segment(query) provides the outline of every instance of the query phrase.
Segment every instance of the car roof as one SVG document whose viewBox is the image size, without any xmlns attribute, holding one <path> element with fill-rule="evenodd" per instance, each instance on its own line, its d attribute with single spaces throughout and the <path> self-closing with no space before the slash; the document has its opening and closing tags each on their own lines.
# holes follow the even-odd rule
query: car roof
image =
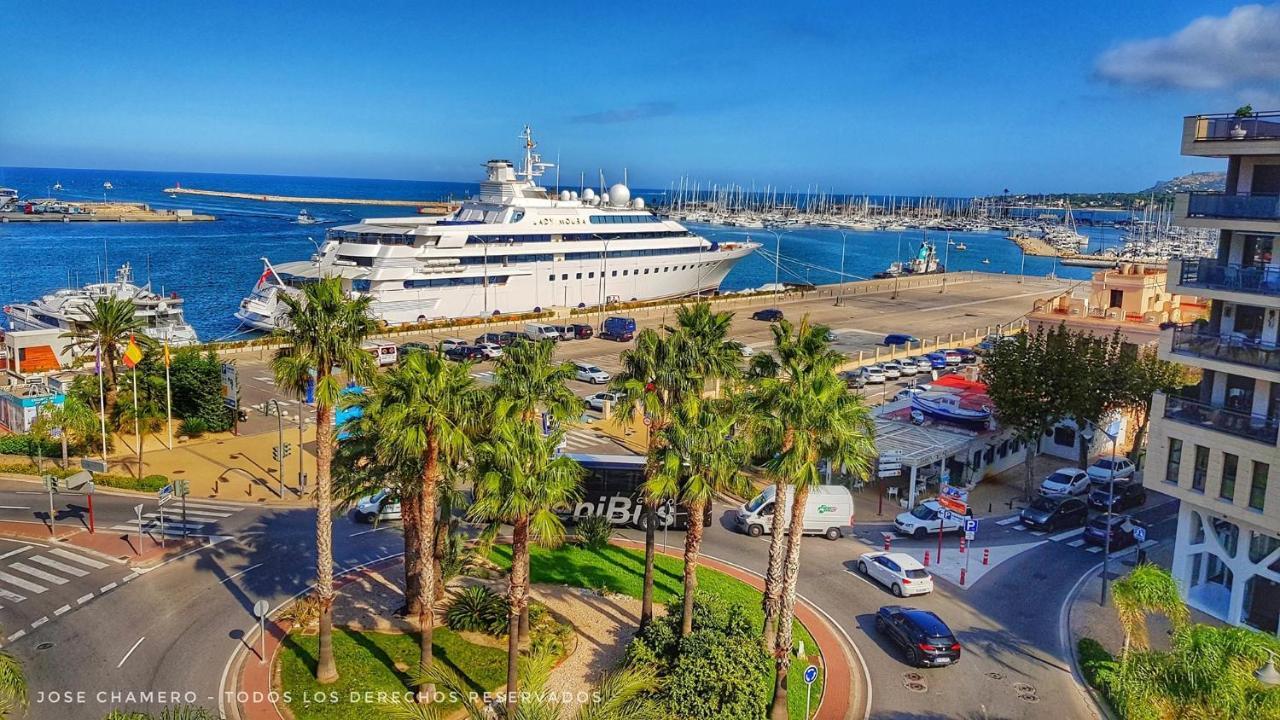
<svg viewBox="0 0 1280 720">
<path fill-rule="evenodd" d="M 1057 474 L 1059 473 L 1072 475 L 1087 472 L 1081 468 L 1075 467 L 1066 467 L 1055 470 L 1053 474 Z"/>
<path fill-rule="evenodd" d="M 909 619 L 928 635 L 933 637 L 952 636 L 951 630 L 937 615 L 930 611 L 912 608 L 903 609 L 902 614 Z"/>
<path fill-rule="evenodd" d="M 881 553 L 881 555 L 887 559 L 891 560 L 897 564 L 905 570 L 920 569 L 924 567 L 921 563 L 908 554 L 899 552 Z"/>
</svg>

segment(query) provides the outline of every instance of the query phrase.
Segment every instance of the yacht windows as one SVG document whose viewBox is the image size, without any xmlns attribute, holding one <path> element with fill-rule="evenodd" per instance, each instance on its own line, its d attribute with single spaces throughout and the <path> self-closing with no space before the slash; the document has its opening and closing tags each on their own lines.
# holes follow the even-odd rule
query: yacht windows
<svg viewBox="0 0 1280 720">
<path fill-rule="evenodd" d="M 583 273 L 580 272 L 576 273 L 576 278 L 574 279 L 581 280 L 582 278 L 582 274 Z"/>
<path fill-rule="evenodd" d="M 565 273 L 561 275 L 561 280 L 563 281 L 567 281 L 568 279 L 568 275 L 569 274 Z"/>
<path fill-rule="evenodd" d="M 589 272 L 588 275 L 588 279 L 594 279 L 595 275 L 595 273 L 593 272 Z"/>
<path fill-rule="evenodd" d="M 407 289 L 483 285 L 487 279 L 483 277 L 450 277 L 448 278 L 426 279 L 413 279 L 404 281 L 404 288 Z M 506 283 L 508 276 L 504 275 L 494 275 L 488 277 L 488 283 L 501 285 Z"/>
<path fill-rule="evenodd" d="M 618 275 L 618 271 L 616 270 L 611 271 L 611 277 L 617 277 Z"/>
<path fill-rule="evenodd" d="M 352 290 L 359 292 L 369 292 L 371 285 L 370 280 L 363 279 L 352 280 Z"/>
<path fill-rule="evenodd" d="M 555 281 L 555 277 L 554 273 L 548 276 L 548 280 L 549 282 L 553 282 Z"/>
<path fill-rule="evenodd" d="M 631 214 L 626 215 L 596 215 L 590 216 L 589 221 L 592 224 L 642 223 L 656 222 L 657 218 L 650 214 L 637 215 Z"/>
</svg>

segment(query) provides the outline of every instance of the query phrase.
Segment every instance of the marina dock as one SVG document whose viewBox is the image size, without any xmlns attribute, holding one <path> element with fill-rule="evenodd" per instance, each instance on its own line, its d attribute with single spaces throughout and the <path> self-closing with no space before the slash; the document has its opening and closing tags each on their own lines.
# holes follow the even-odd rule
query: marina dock
<svg viewBox="0 0 1280 720">
<path fill-rule="evenodd" d="M 273 202 L 303 204 L 360 205 L 415 207 L 423 214 L 446 214 L 456 209 L 458 205 L 454 203 L 435 201 L 309 197 L 289 196 L 187 188 L 176 186 L 163 190 L 168 194 L 179 194 L 238 199 L 262 202 Z"/>
<path fill-rule="evenodd" d="M 22 222 L 26 223 L 39 222 L 196 222 L 217 220 L 215 216 L 195 213 L 186 209 L 155 209 L 144 203 L 124 202 L 81 202 L 43 201 L 37 205 L 39 211 L 28 213 L 24 211 L 10 212 L 0 212 L 0 223 Z"/>
</svg>

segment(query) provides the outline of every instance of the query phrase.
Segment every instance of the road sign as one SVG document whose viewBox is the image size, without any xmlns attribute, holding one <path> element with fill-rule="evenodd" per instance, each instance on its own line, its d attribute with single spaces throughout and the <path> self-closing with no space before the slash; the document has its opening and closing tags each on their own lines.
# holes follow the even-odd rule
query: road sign
<svg viewBox="0 0 1280 720">
<path fill-rule="evenodd" d="M 889 462 L 881 461 L 878 466 L 878 470 L 883 473 L 889 471 L 899 472 L 902 468 L 902 464 L 898 462 Z"/>
<path fill-rule="evenodd" d="M 816 680 L 818 676 L 818 669 L 815 665 L 810 665 L 805 669 L 803 677 L 806 684 L 813 684 Z"/>
<path fill-rule="evenodd" d="M 86 458 L 81 460 L 80 464 L 83 469 L 90 472 L 106 473 L 108 469 L 106 462 Z"/>
<path fill-rule="evenodd" d="M 1145 541 L 1147 536 L 1146 528 L 1135 525 L 1132 532 L 1135 540 L 1140 543 Z"/>
<path fill-rule="evenodd" d="M 976 533 L 978 526 L 978 520 L 974 518 L 966 518 L 964 526 L 964 531 L 968 534 Z"/>
<path fill-rule="evenodd" d="M 68 490 L 81 490 L 86 484 L 92 487 L 92 475 L 86 471 L 80 471 L 64 479 L 64 487 Z"/>
<path fill-rule="evenodd" d="M 174 489 L 172 484 L 168 484 L 158 491 L 158 502 L 161 506 L 173 498 Z"/>
<path fill-rule="evenodd" d="M 223 363 L 221 367 L 221 388 L 224 401 L 224 405 L 230 408 L 236 408 L 238 404 L 238 378 L 235 363 Z"/>
<path fill-rule="evenodd" d="M 255 617 L 260 619 L 265 617 L 269 611 L 270 607 L 269 600 L 263 599 L 255 603 L 253 610 Z"/>
<path fill-rule="evenodd" d="M 943 484 L 937 500 L 941 507 L 957 515 L 962 516 L 966 514 L 968 508 L 967 501 L 968 492 L 961 488 L 945 484 Z"/>
</svg>

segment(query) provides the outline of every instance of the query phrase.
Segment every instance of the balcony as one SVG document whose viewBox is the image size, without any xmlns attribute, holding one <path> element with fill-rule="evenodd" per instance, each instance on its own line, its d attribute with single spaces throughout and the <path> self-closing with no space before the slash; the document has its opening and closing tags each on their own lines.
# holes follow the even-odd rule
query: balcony
<svg viewBox="0 0 1280 720">
<path fill-rule="evenodd" d="M 1280 297 L 1280 266 L 1247 266 L 1223 263 L 1213 258 L 1201 258 L 1197 260 L 1187 259 L 1182 261 L 1177 284 L 1183 287 L 1273 296 Z"/>
<path fill-rule="evenodd" d="M 1185 424 L 1211 429 L 1271 445 L 1275 445 L 1280 434 L 1280 418 L 1253 415 L 1174 396 L 1167 396 L 1164 417 Z"/>
<path fill-rule="evenodd" d="M 1280 111 L 1268 111 L 1239 118 L 1233 113 L 1189 116 L 1184 119 L 1182 154 L 1204 156 L 1255 155 L 1280 153 Z"/>
<path fill-rule="evenodd" d="M 1280 347 L 1240 333 L 1221 334 L 1210 331 L 1207 327 L 1190 324 L 1174 326 L 1172 333 L 1171 352 L 1280 372 Z"/>
<path fill-rule="evenodd" d="M 1217 192 L 1190 192 L 1188 196 L 1188 204 L 1185 218 L 1206 218 L 1274 221 L 1280 220 L 1280 195 L 1228 194 Z"/>
</svg>

